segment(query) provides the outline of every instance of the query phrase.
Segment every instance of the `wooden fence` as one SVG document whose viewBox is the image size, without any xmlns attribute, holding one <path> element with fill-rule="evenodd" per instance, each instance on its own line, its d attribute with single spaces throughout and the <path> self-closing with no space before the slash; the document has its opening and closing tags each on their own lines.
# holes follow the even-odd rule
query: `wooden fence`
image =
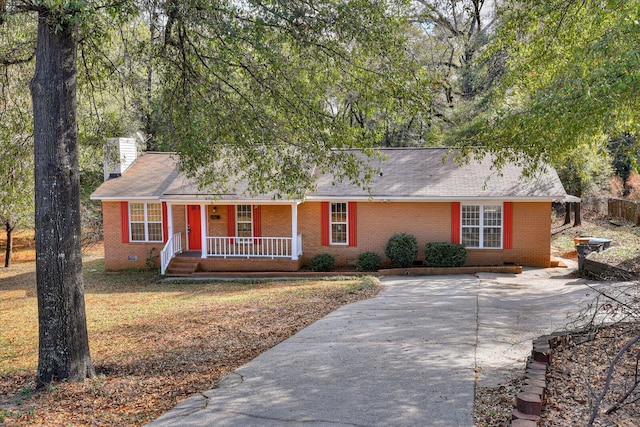
<svg viewBox="0 0 640 427">
<path fill-rule="evenodd" d="M 608 199 L 608 215 L 612 217 L 620 217 L 633 222 L 637 225 L 640 225 L 640 203 L 633 201 L 621 199 Z"/>
</svg>

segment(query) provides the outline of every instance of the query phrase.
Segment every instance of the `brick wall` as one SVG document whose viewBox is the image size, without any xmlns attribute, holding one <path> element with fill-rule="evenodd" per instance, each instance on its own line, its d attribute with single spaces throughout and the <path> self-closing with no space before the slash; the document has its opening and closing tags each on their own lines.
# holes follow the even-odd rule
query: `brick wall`
<svg viewBox="0 0 640 427">
<path fill-rule="evenodd" d="M 298 233 L 302 234 L 303 252 L 300 263 L 308 265 L 313 255 L 324 252 L 329 253 L 335 257 L 337 266 L 355 265 L 359 253 L 370 251 L 379 253 L 388 267 L 389 263 L 384 254 L 384 248 L 388 239 L 394 234 L 406 232 L 415 235 L 419 244 L 419 260 L 423 260 L 426 242 L 451 241 L 451 204 L 447 202 L 421 202 L 389 203 L 374 201 L 357 203 L 357 247 L 339 245 L 321 246 L 320 202 L 306 202 L 298 206 Z M 532 266 L 548 267 L 550 263 L 550 240 L 551 204 L 534 202 L 518 203 L 513 202 L 513 242 L 511 250 L 469 249 L 467 265 L 501 265 L 505 263 L 513 263 Z M 144 268 L 150 251 L 155 251 L 156 256 L 161 250 L 164 243 L 122 243 L 120 231 L 120 202 L 103 202 L 103 209 L 105 236 L 105 267 L 109 270 L 128 268 Z M 291 207 L 287 205 L 280 206 L 264 205 L 261 209 L 262 236 L 267 237 L 289 237 L 291 233 Z M 212 215 L 214 205 L 219 219 L 208 219 L 209 235 L 227 236 L 227 206 L 215 204 L 207 207 L 208 214 Z M 186 247 L 185 206 L 172 206 L 174 232 L 182 231 L 183 235 L 183 247 Z M 229 266 L 236 265 L 237 269 L 247 270 L 248 260 L 227 260 Z M 274 269 L 267 263 L 255 263 L 257 269 Z M 299 263 L 288 263 L 285 269 L 291 269 Z M 128 257 L 138 257 L 135 262 Z M 215 268 L 220 268 L 218 260 Z"/>
<path fill-rule="evenodd" d="M 288 205 L 261 205 L 261 215 L 262 237 L 289 237 L 291 234 L 291 207 Z M 217 204 L 207 206 L 208 212 L 208 236 L 224 237 L 228 236 L 227 223 L 228 225 L 228 211 L 227 205 Z M 174 213 L 174 229 L 177 220 Z M 220 217 L 212 220 L 211 215 Z M 184 224 L 184 213 L 181 220 Z M 213 212 L 214 206 L 216 211 Z M 184 210 L 184 207 L 179 207 Z"/>
<path fill-rule="evenodd" d="M 299 229 L 303 236 L 303 263 L 307 265 L 314 254 L 325 252 L 335 256 L 337 266 L 344 266 L 354 264 L 359 253 L 370 251 L 379 253 L 383 258 L 386 267 L 389 263 L 384 254 L 384 248 L 388 239 L 394 234 L 406 232 L 415 236 L 419 244 L 418 260 L 424 260 L 426 242 L 451 241 L 451 204 L 447 202 L 428 202 L 385 203 L 384 202 L 358 202 L 357 240 L 358 247 L 336 246 L 322 246 L 320 232 L 320 202 L 305 203 L 299 207 Z M 531 266 L 548 267 L 550 263 L 551 202 L 528 202 L 526 203 L 513 203 L 513 242 L 511 250 L 475 249 L 468 250 L 468 265 L 501 265 L 505 263 L 513 263 Z"/>
<path fill-rule="evenodd" d="M 105 259 L 105 270 L 118 270 L 130 268 L 147 268 L 147 259 L 151 256 L 159 267 L 159 255 L 164 246 L 164 242 L 142 243 L 122 243 L 122 237 L 120 227 L 120 202 L 103 202 L 104 245 Z"/>
<path fill-rule="evenodd" d="M 336 257 L 336 265 L 341 266 L 355 264 L 359 253 L 370 251 L 377 252 L 388 263 L 384 256 L 384 248 L 389 238 L 394 234 L 407 232 L 414 235 L 419 243 L 419 258 L 424 259 L 425 247 L 427 242 L 444 241 L 450 241 L 451 214 L 450 203 L 424 203 L 400 202 L 388 203 L 374 201 L 370 202 L 358 202 L 357 207 L 357 247 L 341 246 L 322 246 L 320 231 L 320 202 L 308 202 L 300 205 L 298 214 L 299 220 L 299 228 L 303 236 L 303 260 L 307 265 L 314 254 L 325 252 Z"/>
<path fill-rule="evenodd" d="M 186 205 L 173 205 L 169 207 L 172 209 L 173 229 L 173 233 L 181 232 L 182 248 L 187 251 L 187 244 L 186 221 Z"/>
</svg>

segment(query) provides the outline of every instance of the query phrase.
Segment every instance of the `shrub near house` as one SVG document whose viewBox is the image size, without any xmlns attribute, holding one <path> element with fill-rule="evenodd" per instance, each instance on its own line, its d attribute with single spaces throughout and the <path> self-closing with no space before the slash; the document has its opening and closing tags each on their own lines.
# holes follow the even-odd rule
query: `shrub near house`
<svg viewBox="0 0 640 427">
<path fill-rule="evenodd" d="M 418 244 L 416 238 L 412 235 L 405 233 L 393 235 L 389 240 L 385 248 L 385 254 L 391 261 L 392 265 L 402 267 L 409 267 L 417 259 L 418 253 Z"/>
<path fill-rule="evenodd" d="M 428 267 L 460 267 L 465 265 L 467 256 L 466 251 L 463 245 L 449 242 L 435 242 L 426 244 L 426 256 L 425 265 Z"/>
</svg>

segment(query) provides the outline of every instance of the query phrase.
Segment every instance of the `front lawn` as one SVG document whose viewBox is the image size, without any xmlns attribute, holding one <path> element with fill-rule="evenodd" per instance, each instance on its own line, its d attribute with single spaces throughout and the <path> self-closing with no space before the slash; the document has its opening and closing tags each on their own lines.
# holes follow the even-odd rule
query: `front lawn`
<svg viewBox="0 0 640 427">
<path fill-rule="evenodd" d="M 162 281 L 156 271 L 137 271 L 109 273 L 103 271 L 102 259 L 94 255 L 85 261 L 85 291 L 91 352 L 98 376 L 82 383 L 57 383 L 42 391 L 34 391 L 34 377 L 37 364 L 37 310 L 33 261 L 20 260 L 9 269 L 0 268 L 0 415 L 0 421 L 13 425 L 41 424 L 52 425 L 141 425 L 155 418 L 188 396 L 209 389 L 226 374 L 343 304 L 370 297 L 377 292 L 378 287 L 373 279 L 294 281 L 252 283 L 178 282 Z"/>
</svg>

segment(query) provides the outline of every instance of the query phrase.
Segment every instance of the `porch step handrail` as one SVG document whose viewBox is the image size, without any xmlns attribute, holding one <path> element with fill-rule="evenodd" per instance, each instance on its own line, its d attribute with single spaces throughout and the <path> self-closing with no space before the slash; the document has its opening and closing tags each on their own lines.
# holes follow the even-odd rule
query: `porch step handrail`
<svg viewBox="0 0 640 427">
<path fill-rule="evenodd" d="M 292 258 L 292 237 L 215 237 L 207 236 L 207 256 L 214 257 L 243 257 L 247 258 L 256 257 L 281 258 Z M 302 236 L 298 234 L 297 238 L 298 248 L 298 252 L 301 253 L 302 240 Z"/>
<path fill-rule="evenodd" d="M 182 243 L 181 232 L 177 232 L 172 235 L 168 240 L 160 254 L 161 258 L 161 274 L 164 275 L 167 269 L 172 258 L 178 253 L 182 253 Z"/>
</svg>

